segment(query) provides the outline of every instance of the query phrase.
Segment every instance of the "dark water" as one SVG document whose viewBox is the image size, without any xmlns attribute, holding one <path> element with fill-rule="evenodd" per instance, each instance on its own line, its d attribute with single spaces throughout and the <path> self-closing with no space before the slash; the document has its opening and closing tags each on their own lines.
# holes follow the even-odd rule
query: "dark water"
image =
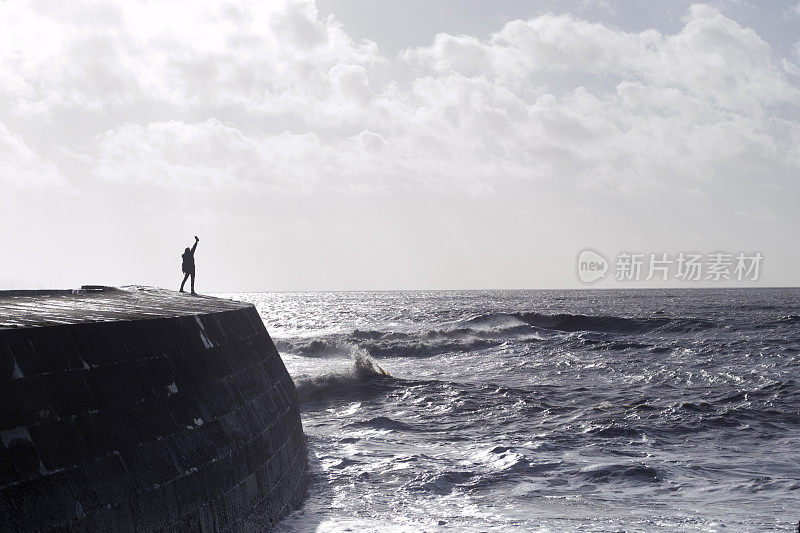
<svg viewBox="0 0 800 533">
<path fill-rule="evenodd" d="M 791 530 L 800 518 L 800 289 L 726 290 L 277 293 L 235 295 L 256 303 L 298 387 L 310 449 L 311 481 L 307 504 L 281 524 L 279 530 L 514 531 L 589 530 L 700 531 Z"/>
</svg>

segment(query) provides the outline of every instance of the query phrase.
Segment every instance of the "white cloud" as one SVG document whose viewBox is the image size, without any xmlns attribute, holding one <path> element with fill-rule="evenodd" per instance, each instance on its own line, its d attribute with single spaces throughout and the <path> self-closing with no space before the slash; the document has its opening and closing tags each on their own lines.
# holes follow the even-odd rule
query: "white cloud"
<svg viewBox="0 0 800 533">
<path fill-rule="evenodd" d="M 485 41 L 463 36 L 438 35 L 431 46 L 406 50 L 399 56 L 408 63 L 430 69 L 431 74 L 415 81 L 416 117 L 434 117 L 420 130 L 441 132 L 444 123 L 457 130 L 442 138 L 456 138 L 472 150 L 485 150 L 484 157 L 516 162 L 530 176 L 556 176 L 588 192 L 631 193 L 680 188 L 691 190 L 714 181 L 741 185 L 766 173 L 787 176 L 786 166 L 798 169 L 786 131 L 798 131 L 798 122 L 784 111 L 800 104 L 800 92 L 785 64 L 757 34 L 705 5 L 692 6 L 683 29 L 672 36 L 649 30 L 635 34 L 576 19 L 570 15 L 548 15 L 510 22 Z"/>
<path fill-rule="evenodd" d="M 224 2 L 201 1 L 157 2 L 78 2 L 67 4 L 0 3 L 0 25 L 5 29 L 0 37 L 0 71 L 8 81 L 0 93 L 9 108 L 19 113 L 47 112 L 60 106 L 100 109 L 125 107 L 155 101 L 181 108 L 238 105 L 253 110 L 280 112 L 313 104 L 328 92 L 330 71 L 340 65 L 368 65 L 379 60 L 375 43 L 353 41 L 333 18 L 319 21 L 314 3 L 307 0 Z"/>
<path fill-rule="evenodd" d="M 57 168 L 51 163 L 44 161 L 35 151 L 31 149 L 21 136 L 13 133 L 0 121 L 0 182 L 4 187 L 21 188 L 50 187 L 65 184 L 64 180 Z"/>
<path fill-rule="evenodd" d="M 427 156 L 420 141 L 391 144 L 380 133 L 364 130 L 357 134 L 326 141 L 314 133 L 293 134 L 289 132 L 273 135 L 252 132 L 246 133 L 234 126 L 211 119 L 203 122 L 189 123 L 180 121 L 158 122 L 146 124 L 125 124 L 106 133 L 98 141 L 93 173 L 102 180 L 198 191 L 269 191 L 275 193 L 323 194 L 327 192 L 358 194 L 404 190 L 418 182 L 433 187 L 450 185 L 453 160 Z M 479 158 L 470 157 L 458 163 L 458 171 L 463 173 L 463 187 L 476 191 L 480 181 L 475 173 L 483 171 L 485 179 L 497 167 L 481 162 Z"/>
<path fill-rule="evenodd" d="M 642 82 L 653 86 L 678 88 L 688 94 L 700 97 L 715 105 L 736 110 L 760 104 L 765 105 L 800 101 L 800 91 L 787 80 L 786 74 L 768 44 L 751 29 L 744 28 L 707 5 L 694 5 L 687 16 L 684 28 L 675 35 L 664 35 L 654 30 L 631 33 L 577 19 L 570 15 L 545 15 L 528 20 L 516 20 L 508 23 L 483 44 L 470 37 L 455 37 L 443 34 L 437 36 L 432 46 L 406 50 L 400 55 L 404 60 L 421 64 L 440 72 L 455 72 L 470 76 L 477 70 L 512 83 L 526 81 L 544 83 L 554 74 L 573 72 L 583 76 L 584 83 L 595 83 L 599 76 Z"/>
<path fill-rule="evenodd" d="M 769 210 L 763 207 L 762 207 L 754 211 L 738 211 L 733 214 L 744 218 L 748 220 L 753 222 L 760 223 L 774 221 L 776 218 L 773 213 Z"/>
<path fill-rule="evenodd" d="M 608 0 L 581 0 L 581 5 L 585 8 L 595 8 L 604 10 L 612 14 L 616 13 L 616 4 Z"/>
<path fill-rule="evenodd" d="M 5 242 L 18 242 L 17 256 L 53 224 L 29 208 L 33 200 L 15 187 L 61 184 L 69 176 L 72 203 L 47 212 L 61 219 L 64 238 L 87 226 L 90 234 L 143 239 L 141 209 L 153 209 L 149 235 L 169 249 L 164 227 L 205 225 L 222 236 L 237 234 L 233 217 L 286 219 L 276 235 L 287 247 L 298 241 L 309 251 L 286 268 L 325 287 L 315 256 L 340 235 L 350 236 L 364 256 L 364 269 L 407 280 L 403 267 L 370 262 L 372 257 L 387 257 L 376 243 L 387 234 L 387 246 L 424 265 L 414 283 L 430 287 L 431 252 L 453 260 L 446 282 L 476 285 L 469 272 L 494 272 L 502 285 L 513 262 L 522 273 L 511 282 L 521 286 L 536 279 L 541 252 L 558 252 L 590 238 L 609 245 L 685 246 L 686 234 L 694 247 L 761 242 L 768 229 L 776 242 L 796 241 L 797 215 L 791 201 L 800 191 L 800 48 L 770 47 L 765 37 L 707 5 L 692 6 L 676 30 L 629 31 L 569 14 L 546 14 L 489 29 L 484 21 L 479 36 L 439 33 L 429 43 L 386 58 L 374 42 L 354 39 L 333 16 L 321 17 L 312 0 L 205 0 L 165 2 L 92 1 L 40 2 L 0 2 L 0 184 L 9 189 Z M 451 279 L 461 251 L 473 245 L 488 252 Z M 597 14 L 605 2 L 589 1 L 576 12 Z M 191 190 L 192 205 L 177 200 Z M 334 280 L 337 269 L 322 269 Z"/>
<path fill-rule="evenodd" d="M 330 155 L 329 151 L 313 133 L 294 135 L 288 133 L 272 136 L 248 136 L 234 127 L 213 119 L 199 123 L 188 123 L 179 121 L 155 122 L 144 125 L 127 124 L 107 132 L 99 141 L 96 174 L 105 180 L 137 183 L 192 190 L 251 189 L 257 186 L 281 190 L 289 189 L 303 191 L 319 185 L 320 175 L 306 172 L 311 165 L 321 167 Z"/>
<path fill-rule="evenodd" d="M 376 83 L 376 69 L 388 65 L 373 42 L 353 40 L 332 16 L 321 20 L 311 0 L 285 0 L 273 2 L 78 3 L 72 6 L 0 3 L 0 23 L 10 30 L 1 36 L 0 69 L 8 81 L 0 91 L 0 114 L 36 116 L 74 108 L 99 114 L 96 136 L 86 146 L 66 147 L 93 159 L 93 174 L 106 180 L 202 189 L 263 189 L 312 193 L 320 191 L 385 191 L 418 187 L 479 193 L 499 191 L 513 181 L 541 180 L 543 190 L 573 190 L 585 194 L 641 194 L 702 189 L 724 181 L 742 187 L 765 172 L 778 181 L 798 165 L 795 139 L 800 125 L 783 111 L 800 103 L 793 61 L 778 57 L 760 36 L 706 5 L 692 5 L 679 32 L 665 35 L 657 31 L 628 32 L 566 15 L 549 14 L 510 22 L 486 39 L 465 35 L 438 34 L 430 45 L 402 51 L 394 69 L 411 64 L 417 71 L 408 84 Z"/>
<path fill-rule="evenodd" d="M 386 166 L 384 159 L 387 148 L 386 140 L 379 134 L 365 130 L 356 135 L 326 142 L 314 133 L 293 134 L 289 132 L 272 135 L 251 132 L 247 134 L 233 126 L 212 119 L 203 122 L 189 123 L 178 121 L 149 123 L 145 125 L 127 124 L 108 132 L 99 140 L 95 174 L 105 180 L 202 191 L 239 190 L 249 191 L 266 190 L 279 193 L 306 193 L 327 191 L 364 193 L 369 190 L 393 188 L 398 184 L 387 181 L 387 177 L 397 177 L 397 169 Z"/>
</svg>

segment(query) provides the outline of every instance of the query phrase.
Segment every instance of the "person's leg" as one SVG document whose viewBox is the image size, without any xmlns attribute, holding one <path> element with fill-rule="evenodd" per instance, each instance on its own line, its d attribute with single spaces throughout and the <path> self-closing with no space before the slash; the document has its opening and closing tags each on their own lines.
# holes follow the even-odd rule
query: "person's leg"
<svg viewBox="0 0 800 533">
<path fill-rule="evenodd" d="M 195 294 L 195 290 L 194 286 L 195 282 L 195 273 L 196 272 L 192 271 L 191 276 L 191 294 Z"/>
<path fill-rule="evenodd" d="M 181 284 L 180 288 L 180 292 L 184 292 L 184 287 L 185 283 L 189 277 L 189 273 L 185 273 L 185 275 Z"/>
</svg>

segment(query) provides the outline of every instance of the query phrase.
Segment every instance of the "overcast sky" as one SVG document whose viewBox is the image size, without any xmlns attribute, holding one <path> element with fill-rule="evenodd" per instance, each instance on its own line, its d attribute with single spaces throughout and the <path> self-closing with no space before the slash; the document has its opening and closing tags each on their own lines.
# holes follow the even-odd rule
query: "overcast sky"
<svg viewBox="0 0 800 533">
<path fill-rule="evenodd" d="M 86 283 L 155 285 L 174 288 L 180 283 L 181 252 L 198 234 L 198 291 L 448 288 L 579 287 L 574 264 L 578 251 L 589 246 L 613 257 L 617 252 L 762 252 L 763 285 L 800 285 L 800 3 L 721 0 L 703 4 L 679 1 L 414 1 L 338 0 L 136 2 L 32 1 L 0 1 L 0 285 L 7 287 L 72 287 Z"/>
</svg>

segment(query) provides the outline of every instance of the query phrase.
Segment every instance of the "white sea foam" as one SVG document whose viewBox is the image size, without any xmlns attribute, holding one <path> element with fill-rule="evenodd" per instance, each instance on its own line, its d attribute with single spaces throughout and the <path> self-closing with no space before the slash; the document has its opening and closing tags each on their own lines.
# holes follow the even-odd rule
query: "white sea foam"
<svg viewBox="0 0 800 533">
<path fill-rule="evenodd" d="M 800 439 L 800 380 L 796 380 L 800 338 L 796 317 L 800 315 L 799 290 L 729 290 L 721 291 L 529 291 L 418 293 L 343 293 L 248 295 L 257 305 L 297 385 L 310 452 L 309 497 L 303 507 L 278 526 L 277 531 L 646 531 L 789 530 L 797 525 L 793 510 L 800 506 L 800 469 L 796 461 L 796 444 Z"/>
</svg>

